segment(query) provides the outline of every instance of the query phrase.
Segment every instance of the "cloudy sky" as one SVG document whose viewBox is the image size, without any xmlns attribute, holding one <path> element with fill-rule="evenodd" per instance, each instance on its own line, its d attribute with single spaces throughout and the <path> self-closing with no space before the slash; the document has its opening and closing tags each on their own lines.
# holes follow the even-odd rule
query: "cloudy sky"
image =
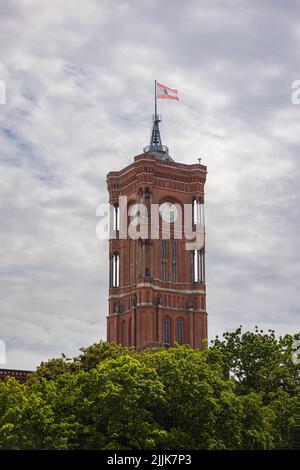
<svg viewBox="0 0 300 470">
<path fill-rule="evenodd" d="M 69 355 L 106 336 L 108 243 L 96 238 L 96 206 L 106 200 L 106 173 L 129 164 L 148 142 L 153 108 L 153 83 L 155 79 L 179 90 L 180 102 L 159 102 L 163 120 L 161 131 L 163 143 L 169 146 L 172 157 L 179 162 L 194 163 L 199 156 L 208 167 L 206 195 L 207 245 L 207 283 L 210 338 L 236 326 L 272 328 L 279 334 L 299 331 L 299 175 L 300 106 L 291 103 L 292 82 L 300 77 L 300 3 L 292 0 L 218 0 L 83 0 L 1 0 L 0 57 L 0 80 L 6 84 L 6 104 L 0 104 L 0 222 L 0 290 L 1 312 L 0 337 L 7 345 L 7 367 L 34 368 L 39 362 L 64 352 Z"/>
</svg>

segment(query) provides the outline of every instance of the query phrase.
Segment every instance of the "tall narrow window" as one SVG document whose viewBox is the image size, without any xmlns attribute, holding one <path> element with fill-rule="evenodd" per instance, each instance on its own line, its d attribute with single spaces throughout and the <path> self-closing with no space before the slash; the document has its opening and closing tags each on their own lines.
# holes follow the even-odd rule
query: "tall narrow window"
<svg viewBox="0 0 300 470">
<path fill-rule="evenodd" d="M 129 319 L 128 334 L 128 345 L 129 347 L 132 346 L 132 318 Z"/>
<path fill-rule="evenodd" d="M 169 345 L 170 343 L 170 324 L 171 322 L 169 317 L 165 317 L 164 319 L 163 317 L 163 342 L 165 345 Z"/>
<path fill-rule="evenodd" d="M 205 215 L 204 204 L 203 202 L 199 204 L 200 218 L 200 224 L 204 226 L 205 226 Z"/>
<path fill-rule="evenodd" d="M 203 283 L 205 282 L 205 254 L 204 250 L 201 250 L 200 253 L 200 261 L 199 259 L 200 267 L 200 282 Z"/>
<path fill-rule="evenodd" d="M 109 261 L 109 287 L 112 288 L 113 286 L 113 256 L 110 256 Z"/>
<path fill-rule="evenodd" d="M 204 205 L 201 201 L 199 201 L 196 199 L 194 199 L 192 205 L 192 217 L 193 225 L 205 225 Z"/>
<path fill-rule="evenodd" d="M 117 204 L 114 205 L 113 218 L 113 230 L 116 232 L 120 231 L 119 230 L 120 220 L 119 205 Z"/>
<path fill-rule="evenodd" d="M 179 344 L 183 344 L 183 319 L 177 319 L 176 326 L 176 340 Z"/>
<path fill-rule="evenodd" d="M 177 279 L 176 273 L 177 263 L 177 240 L 173 239 L 171 241 L 171 251 L 172 277 L 172 282 L 175 283 Z"/>
<path fill-rule="evenodd" d="M 194 250 L 193 253 L 193 282 L 198 283 L 199 281 L 199 250 Z"/>
<path fill-rule="evenodd" d="M 193 282 L 198 283 L 204 283 L 205 281 L 205 257 L 204 250 L 194 250 L 193 253 Z"/>
<path fill-rule="evenodd" d="M 126 343 L 126 338 L 127 340 L 126 336 L 127 332 L 126 331 L 126 323 L 125 319 L 122 323 L 122 345 L 124 346 L 128 345 Z"/>
<path fill-rule="evenodd" d="M 192 205 L 192 221 L 193 225 L 197 225 L 198 223 L 198 201 L 195 199 L 194 198 Z"/>
<path fill-rule="evenodd" d="M 130 239 L 129 242 L 129 283 L 132 284 L 134 283 L 135 277 L 135 269 L 136 265 L 135 256 L 135 240 Z"/>
<path fill-rule="evenodd" d="M 115 252 L 112 258 L 112 287 L 114 288 L 118 288 L 120 284 L 120 280 L 119 271 L 120 267 L 119 262 L 119 254 Z"/>
<path fill-rule="evenodd" d="M 162 239 L 162 280 L 166 282 L 167 280 L 167 240 Z"/>
</svg>

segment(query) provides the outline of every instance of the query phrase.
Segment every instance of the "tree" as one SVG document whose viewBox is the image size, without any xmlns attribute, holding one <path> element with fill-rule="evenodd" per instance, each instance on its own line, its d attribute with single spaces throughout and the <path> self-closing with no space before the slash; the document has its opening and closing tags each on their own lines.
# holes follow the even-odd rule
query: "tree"
<svg viewBox="0 0 300 470">
<path fill-rule="evenodd" d="M 118 345 L 100 342 L 82 350 L 78 357 L 53 359 L 41 365 L 24 386 L 11 377 L 0 383 L 0 447 L 7 449 L 179 449 L 267 449 L 292 448 L 293 441 L 294 416 L 299 395 L 299 368 L 291 359 L 293 336 L 276 339 L 274 332 L 264 333 L 260 331 L 242 333 L 241 328 L 231 333 L 225 333 L 223 339 L 215 338 L 211 347 L 201 351 L 178 345 L 173 348 L 158 350 L 147 350 L 142 353 Z"/>
<path fill-rule="evenodd" d="M 256 327 L 254 332 L 243 332 L 241 327 L 235 331 L 224 333 L 222 341 L 217 337 L 212 343 L 209 353 L 212 358 L 219 357 L 223 362 L 223 370 L 237 382 L 237 392 L 244 396 L 254 392 L 260 394 L 263 405 L 268 407 L 269 412 L 273 417 L 273 428 L 272 437 L 275 448 L 291 448 L 293 440 L 293 430 L 295 423 L 296 408 L 300 398 L 300 365 L 293 362 L 292 357 L 294 341 L 300 339 L 300 334 L 293 335 L 286 335 L 277 339 L 274 331 L 270 330 L 266 333 Z"/>
</svg>

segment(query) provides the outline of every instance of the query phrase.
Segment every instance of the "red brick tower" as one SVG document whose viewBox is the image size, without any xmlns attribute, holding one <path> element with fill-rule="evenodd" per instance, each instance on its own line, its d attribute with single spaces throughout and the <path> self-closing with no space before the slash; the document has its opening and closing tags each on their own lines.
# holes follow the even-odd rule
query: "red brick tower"
<svg viewBox="0 0 300 470">
<path fill-rule="evenodd" d="M 189 344 L 194 348 L 201 348 L 207 336 L 206 292 L 205 279 L 205 248 L 188 250 L 186 244 L 187 240 L 183 229 L 177 228 L 176 223 L 181 208 L 184 215 L 184 205 L 192 205 L 192 217 L 193 229 L 198 224 L 204 225 L 204 187 L 206 179 L 206 166 L 199 164 L 184 164 L 173 161 L 169 156 L 168 149 L 161 144 L 159 129 L 160 116 L 155 114 L 150 146 L 144 149 L 144 153 L 135 157 L 133 163 L 118 171 L 110 172 L 107 176 L 107 184 L 110 204 L 114 206 L 113 238 L 109 241 L 110 275 L 109 302 L 109 314 L 107 318 L 107 340 L 136 348 L 139 352 L 148 347 L 168 347 L 177 342 L 181 344 Z M 131 223 L 135 225 L 135 217 L 141 213 L 134 209 L 136 203 L 144 204 L 149 212 L 143 223 L 148 227 L 148 237 L 133 239 L 129 236 L 121 238 L 121 231 Z M 120 221 L 119 212 L 120 196 L 127 197 L 126 203 L 131 215 Z M 163 239 L 162 226 L 164 221 L 170 221 L 170 239 Z M 152 237 L 151 224 L 157 230 L 158 238 Z M 158 222 L 154 223 L 154 214 Z"/>
</svg>

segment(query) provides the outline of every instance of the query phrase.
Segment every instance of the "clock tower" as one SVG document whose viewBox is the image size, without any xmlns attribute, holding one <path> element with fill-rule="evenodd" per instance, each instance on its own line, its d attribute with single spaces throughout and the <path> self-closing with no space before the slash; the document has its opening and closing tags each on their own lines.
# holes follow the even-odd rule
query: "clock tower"
<svg viewBox="0 0 300 470">
<path fill-rule="evenodd" d="M 180 344 L 188 344 L 195 348 L 202 348 L 207 335 L 206 291 L 205 280 L 204 205 L 204 187 L 207 173 L 206 166 L 199 163 L 187 164 L 174 161 L 169 155 L 168 148 L 162 145 L 159 127 L 161 116 L 155 113 L 150 144 L 142 153 L 136 156 L 131 164 L 117 171 L 110 172 L 107 176 L 107 185 L 112 216 L 109 246 L 109 310 L 107 318 L 107 340 L 134 348 L 138 351 L 151 347 L 171 347 L 176 342 Z M 198 229 L 201 234 L 201 242 L 193 243 L 193 238 Z"/>
</svg>

